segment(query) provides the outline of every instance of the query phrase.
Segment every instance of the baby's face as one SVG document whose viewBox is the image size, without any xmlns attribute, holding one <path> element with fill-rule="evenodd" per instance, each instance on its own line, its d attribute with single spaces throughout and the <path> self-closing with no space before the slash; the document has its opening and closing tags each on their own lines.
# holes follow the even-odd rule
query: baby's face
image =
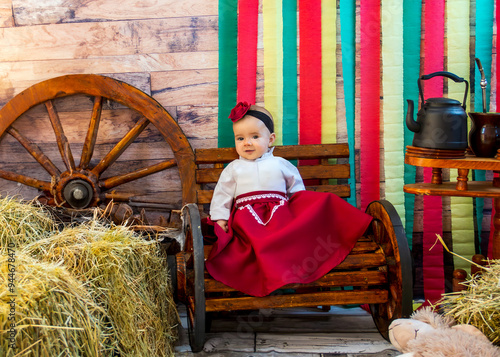
<svg viewBox="0 0 500 357">
<path fill-rule="evenodd" d="M 243 158 L 250 160 L 254 160 L 260 157 L 267 152 L 269 147 L 271 146 L 275 139 L 275 134 L 270 132 L 262 121 L 254 117 L 248 115 L 233 124 L 233 130 L 235 137 L 235 146 L 238 154 Z"/>
</svg>

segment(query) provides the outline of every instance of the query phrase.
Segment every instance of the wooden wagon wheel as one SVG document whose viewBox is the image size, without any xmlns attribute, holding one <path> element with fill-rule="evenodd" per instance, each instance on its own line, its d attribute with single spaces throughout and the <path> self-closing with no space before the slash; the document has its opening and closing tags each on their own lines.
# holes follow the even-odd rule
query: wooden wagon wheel
<svg viewBox="0 0 500 357">
<path fill-rule="evenodd" d="M 392 204 L 384 200 L 371 202 L 365 211 L 373 217 L 372 228 L 375 242 L 379 244 L 385 255 L 387 264 L 388 288 L 388 302 L 381 304 L 371 304 L 370 307 L 375 324 L 382 335 L 388 340 L 388 328 L 392 320 L 403 317 L 409 317 L 412 312 L 413 295 L 412 270 L 412 263 L 411 256 L 403 227 L 400 218 Z"/>
<path fill-rule="evenodd" d="M 185 263 L 186 267 L 185 271 L 186 277 L 186 288 L 188 292 L 186 299 L 187 315 L 190 344 L 193 352 L 198 352 L 202 350 L 205 342 L 206 316 L 205 293 L 204 270 L 205 270 L 204 259 L 204 251 L 203 238 L 201 232 L 201 223 L 200 214 L 197 205 L 193 204 L 188 204 L 183 209 L 184 231 L 186 235 L 186 246 L 185 251 L 188 252 L 189 257 Z M 183 252 L 178 255 L 183 255 Z"/>
<path fill-rule="evenodd" d="M 136 88 L 123 82 L 108 77 L 97 75 L 67 75 L 38 83 L 20 93 L 7 103 L 0 111 L 0 138 L 4 138 L 7 133 L 16 139 L 51 176 L 51 181 L 46 181 L 16 172 L 0 170 L 0 177 L 9 180 L 41 190 L 51 199 L 53 204 L 69 206 L 78 209 L 95 206 L 103 199 L 105 193 L 122 184 L 133 181 L 172 167 L 178 167 L 182 188 L 182 203 L 195 202 L 195 188 L 193 182 L 195 169 L 193 151 L 187 139 L 178 125 L 166 110 L 153 98 Z M 122 154 L 137 137 L 150 123 L 156 127 L 172 149 L 175 159 L 171 159 L 133 171 L 103 179 L 102 175 Z M 80 162 L 76 164 L 57 111 L 53 103 L 54 99 L 78 94 L 94 96 L 94 103 L 87 134 L 84 141 Z M 114 101 L 134 110 L 142 115 L 135 125 L 95 166 L 91 167 L 91 160 L 96 142 L 104 99 Z M 44 104 L 53 129 L 65 170 L 60 170 L 37 145 L 12 126 L 22 114 L 39 104 Z"/>
</svg>

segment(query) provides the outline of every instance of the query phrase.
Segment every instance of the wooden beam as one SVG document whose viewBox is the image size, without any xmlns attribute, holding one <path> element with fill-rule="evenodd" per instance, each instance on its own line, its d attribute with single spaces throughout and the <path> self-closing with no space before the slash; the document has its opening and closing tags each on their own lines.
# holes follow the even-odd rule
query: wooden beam
<svg viewBox="0 0 500 357">
<path fill-rule="evenodd" d="M 0 36 L 0 62 L 9 62 L 39 60 L 54 60 L 91 58 L 95 59 L 110 56 L 116 56 L 157 53 L 212 51 L 218 51 L 217 15 L 195 18 L 185 17 L 162 19 L 118 21 L 110 22 L 89 22 L 32 26 L 19 26 L 3 29 L 3 36 Z"/>
<path fill-rule="evenodd" d="M 111 21 L 122 21 L 132 19 L 150 19 L 188 17 L 195 16 L 218 16 L 218 7 L 216 1 L 183 0 L 182 1 L 174 0 L 150 1 L 140 4 L 136 0 L 121 0 L 118 7 L 116 2 L 101 0 L 71 1 L 63 0 L 51 0 L 49 5 L 39 0 L 12 0 L 12 6 L 16 14 L 16 23 L 21 26 L 29 26 L 45 24 Z M 9 7 L 9 12 L 13 10 Z"/>
<path fill-rule="evenodd" d="M 344 304 L 361 304 L 365 303 L 376 304 L 387 302 L 388 296 L 388 291 L 376 289 L 375 290 L 345 291 L 328 291 L 324 292 L 300 294 L 300 300 L 295 294 L 285 295 L 273 295 L 262 297 L 252 297 L 216 298 L 206 300 L 206 312 L 219 311 L 250 310 L 265 308 L 280 308 L 297 307 L 324 306 Z"/>
<path fill-rule="evenodd" d="M 331 272 L 319 279 L 311 283 L 305 284 L 289 284 L 279 289 L 307 289 L 323 287 L 332 287 L 359 286 L 382 285 L 387 283 L 387 274 L 377 270 L 362 272 L 358 271 L 342 272 Z M 222 292 L 235 292 L 236 290 L 227 286 L 219 281 L 212 279 L 205 279 L 205 293 Z"/>
</svg>

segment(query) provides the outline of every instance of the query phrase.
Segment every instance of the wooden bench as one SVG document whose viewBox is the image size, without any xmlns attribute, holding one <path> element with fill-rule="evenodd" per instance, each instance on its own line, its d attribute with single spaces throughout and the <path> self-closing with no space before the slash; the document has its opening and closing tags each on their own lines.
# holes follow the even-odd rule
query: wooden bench
<svg viewBox="0 0 500 357">
<path fill-rule="evenodd" d="M 270 308 L 304 307 L 352 304 L 369 304 L 375 324 L 382 335 L 387 339 L 387 329 L 393 319 L 408 316 L 412 313 L 412 280 L 411 257 L 403 227 L 394 207 L 387 201 L 373 201 L 365 211 L 374 218 L 368 231 L 359 240 L 345 260 L 323 277 L 310 284 L 290 284 L 266 297 L 252 297 L 235 290 L 213 279 L 205 269 L 204 262 L 211 249 L 211 245 L 204 245 L 201 229 L 201 218 L 207 214 L 214 187 L 225 164 L 237 158 L 235 148 L 219 148 L 214 149 L 199 149 L 195 151 L 197 198 L 196 202 L 185 206 L 183 210 L 184 229 L 186 240 L 183 250 L 176 254 L 176 271 L 177 299 L 187 305 L 190 342 L 193 351 L 200 351 L 204 346 L 208 312 L 263 309 Z M 350 172 L 348 163 L 349 153 L 347 144 L 277 146 L 273 154 L 291 160 L 299 160 L 299 170 L 308 190 L 331 192 L 345 198 L 356 191 L 346 183 Z M 307 166 L 300 166 L 301 160 L 307 160 Z"/>
</svg>

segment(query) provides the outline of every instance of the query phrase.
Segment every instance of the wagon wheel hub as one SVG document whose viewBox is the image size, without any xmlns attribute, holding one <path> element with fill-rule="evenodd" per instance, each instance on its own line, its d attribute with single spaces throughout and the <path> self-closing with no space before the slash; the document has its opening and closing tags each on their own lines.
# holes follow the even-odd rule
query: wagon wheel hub
<svg viewBox="0 0 500 357">
<path fill-rule="evenodd" d="M 64 200 L 72 207 L 76 209 L 80 209 L 85 208 L 89 205 L 93 198 L 93 189 L 91 185 L 87 182 L 81 179 L 75 179 L 68 182 L 64 188 L 63 193 Z"/>
<path fill-rule="evenodd" d="M 99 200 L 99 189 L 95 179 L 91 173 L 85 170 L 80 170 L 75 172 L 71 172 L 67 171 L 61 174 L 61 176 L 57 182 L 53 183 L 52 192 L 56 205 L 62 205 L 69 206 L 75 209 L 83 209 L 95 205 Z"/>
</svg>

